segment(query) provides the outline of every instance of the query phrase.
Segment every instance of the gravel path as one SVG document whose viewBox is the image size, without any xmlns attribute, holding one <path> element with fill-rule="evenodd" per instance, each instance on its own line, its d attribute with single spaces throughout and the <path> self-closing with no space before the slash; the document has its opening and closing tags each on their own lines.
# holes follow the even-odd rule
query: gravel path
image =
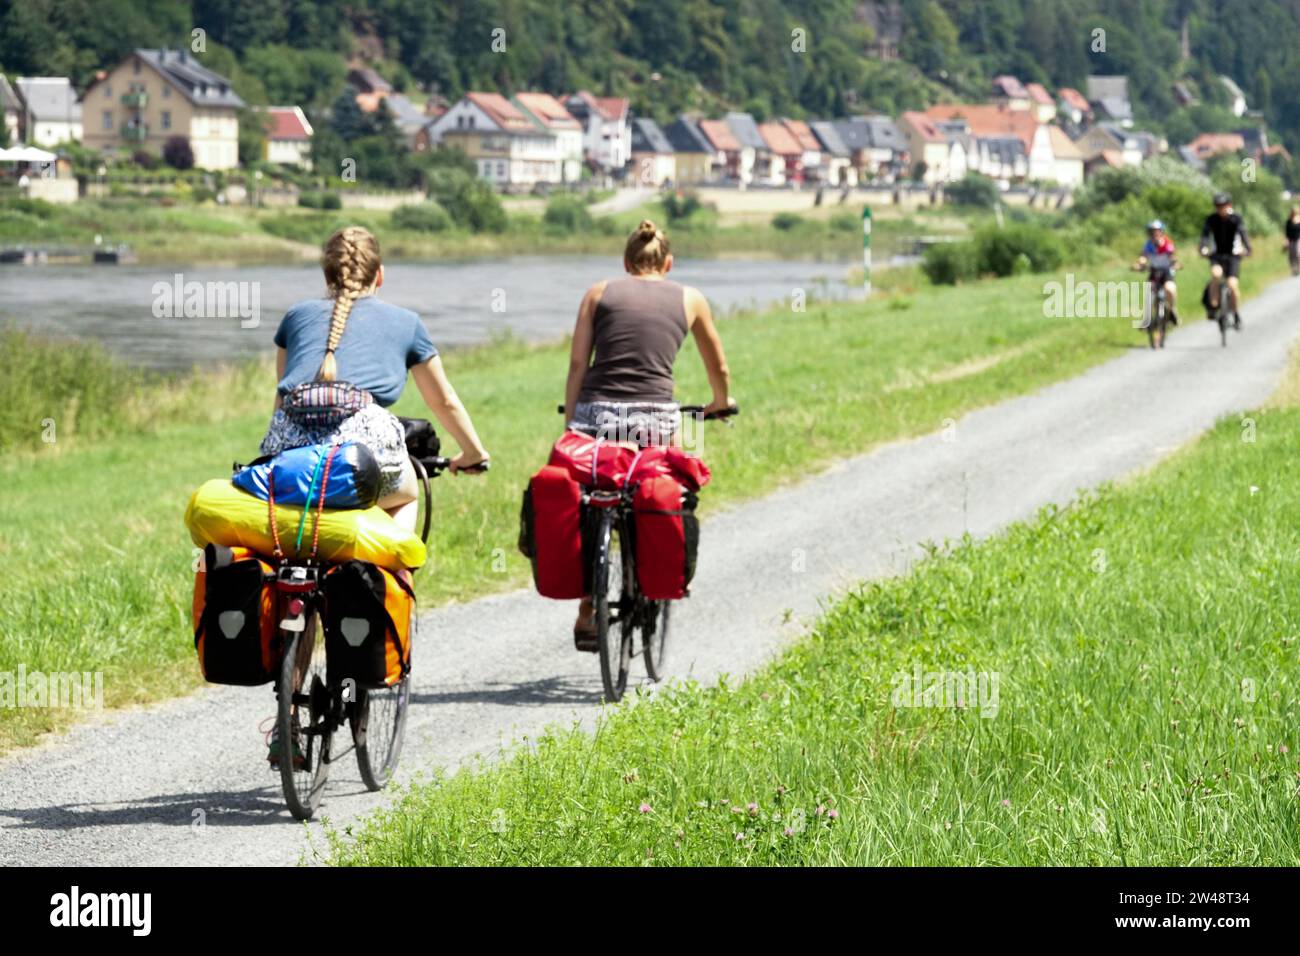
<svg viewBox="0 0 1300 956">
<path fill-rule="evenodd" d="M 800 632 L 827 598 L 860 579 L 902 571 L 920 552 L 919 544 L 962 534 L 988 534 L 1050 502 L 1067 502 L 1081 489 L 1150 465 L 1228 413 L 1260 404 L 1282 372 L 1295 329 L 1300 281 L 1287 279 L 1249 303 L 1246 331 L 1220 348 L 1216 328 L 1202 321 L 1176 333 L 1163 354 L 1134 349 L 1070 381 L 976 412 L 925 438 L 888 445 L 761 500 L 718 513 L 705 524 L 695 597 L 678 606 L 672 671 L 704 680 L 754 669 Z M 290 864 L 305 858 L 311 828 L 293 823 L 284 809 L 277 778 L 266 767 L 258 723 L 274 711 L 271 689 L 210 688 L 187 698 L 144 709 L 109 713 L 37 748 L 0 760 L 0 861 L 12 864 Z M 511 741 L 553 722 L 590 721 L 599 713 L 598 659 L 573 651 L 569 632 L 573 607 L 517 591 L 427 613 L 415 655 L 413 706 L 399 780 L 429 766 L 454 766 L 474 754 L 490 757 Z M 334 768 L 322 812 L 338 825 L 385 803 L 386 795 L 365 792 L 350 757 Z"/>
</svg>

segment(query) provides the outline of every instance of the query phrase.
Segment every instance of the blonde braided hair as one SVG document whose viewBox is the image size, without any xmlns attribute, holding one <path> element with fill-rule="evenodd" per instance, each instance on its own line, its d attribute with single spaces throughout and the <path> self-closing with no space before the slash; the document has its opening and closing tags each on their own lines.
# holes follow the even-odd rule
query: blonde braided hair
<svg viewBox="0 0 1300 956">
<path fill-rule="evenodd" d="M 374 284 L 381 263 L 379 246 L 375 236 L 363 227 L 349 226 L 336 231 L 323 246 L 322 265 L 327 285 L 334 302 L 326 346 L 326 353 L 317 375 L 317 381 L 330 382 L 336 380 L 337 370 L 335 354 L 356 300 Z"/>
<path fill-rule="evenodd" d="M 662 271 L 667 259 L 671 253 L 669 242 L 665 233 L 650 220 L 643 220 L 630 235 L 625 246 L 625 258 L 633 274 L 642 274 Z"/>
</svg>

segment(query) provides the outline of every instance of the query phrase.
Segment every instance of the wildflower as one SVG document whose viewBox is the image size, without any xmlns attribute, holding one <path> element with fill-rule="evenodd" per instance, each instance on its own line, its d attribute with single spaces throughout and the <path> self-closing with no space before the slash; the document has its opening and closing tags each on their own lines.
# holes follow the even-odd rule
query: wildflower
<svg viewBox="0 0 1300 956">
<path fill-rule="evenodd" d="M 1278 753 L 1284 755 L 1289 753 L 1289 747 L 1285 744 L 1280 744 L 1278 748 Z"/>
<path fill-rule="evenodd" d="M 651 812 L 651 807 L 646 803 L 642 803 L 639 808 L 639 813 L 646 814 Z"/>
<path fill-rule="evenodd" d="M 826 808 L 822 805 L 818 805 L 815 810 L 815 815 L 819 816 L 826 812 Z"/>
<path fill-rule="evenodd" d="M 788 837 L 792 836 L 795 832 L 792 827 L 787 826 L 783 830 L 783 836 Z"/>
<path fill-rule="evenodd" d="M 827 814 L 829 819 L 832 820 L 838 819 L 839 815 L 839 811 L 835 809 L 830 809 Z"/>
<path fill-rule="evenodd" d="M 1004 798 L 1001 802 L 1002 806 L 1008 808 L 1011 806 L 1010 800 Z"/>
<path fill-rule="evenodd" d="M 745 839 L 745 835 L 743 831 L 736 833 L 735 838 L 737 842 L 743 841 Z"/>
<path fill-rule="evenodd" d="M 757 803 L 752 802 L 747 805 L 747 809 L 750 816 L 753 817 L 758 816 L 759 808 Z"/>
</svg>

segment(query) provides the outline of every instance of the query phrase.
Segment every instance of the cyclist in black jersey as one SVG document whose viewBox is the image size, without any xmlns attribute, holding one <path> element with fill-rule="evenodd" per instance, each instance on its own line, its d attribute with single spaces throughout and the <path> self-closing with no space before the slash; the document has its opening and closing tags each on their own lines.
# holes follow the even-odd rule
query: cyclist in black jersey
<svg viewBox="0 0 1300 956">
<path fill-rule="evenodd" d="M 1252 253 L 1251 245 L 1242 217 L 1233 210 L 1231 195 L 1219 192 L 1213 199 L 1215 210 L 1205 221 L 1199 243 L 1201 255 L 1210 259 L 1212 278 L 1203 300 L 1207 311 L 1207 319 L 1213 320 L 1225 276 L 1230 293 L 1235 329 L 1241 330 L 1239 279 L 1241 258 Z"/>
</svg>

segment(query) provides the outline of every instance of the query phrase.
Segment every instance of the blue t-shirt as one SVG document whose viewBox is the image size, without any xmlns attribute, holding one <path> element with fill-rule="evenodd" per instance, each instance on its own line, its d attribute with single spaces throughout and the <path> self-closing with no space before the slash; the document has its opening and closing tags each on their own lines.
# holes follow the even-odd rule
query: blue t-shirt
<svg viewBox="0 0 1300 956">
<path fill-rule="evenodd" d="M 370 296 L 363 296 L 354 303 L 335 354 L 338 381 L 347 382 L 369 391 L 380 405 L 389 406 L 396 402 L 404 388 L 409 368 L 439 354 L 417 314 Z M 285 373 L 277 386 L 283 396 L 297 386 L 315 380 L 324 356 L 334 302 L 330 299 L 315 299 L 295 303 L 286 313 L 275 335 L 275 344 L 287 350 Z"/>
</svg>

